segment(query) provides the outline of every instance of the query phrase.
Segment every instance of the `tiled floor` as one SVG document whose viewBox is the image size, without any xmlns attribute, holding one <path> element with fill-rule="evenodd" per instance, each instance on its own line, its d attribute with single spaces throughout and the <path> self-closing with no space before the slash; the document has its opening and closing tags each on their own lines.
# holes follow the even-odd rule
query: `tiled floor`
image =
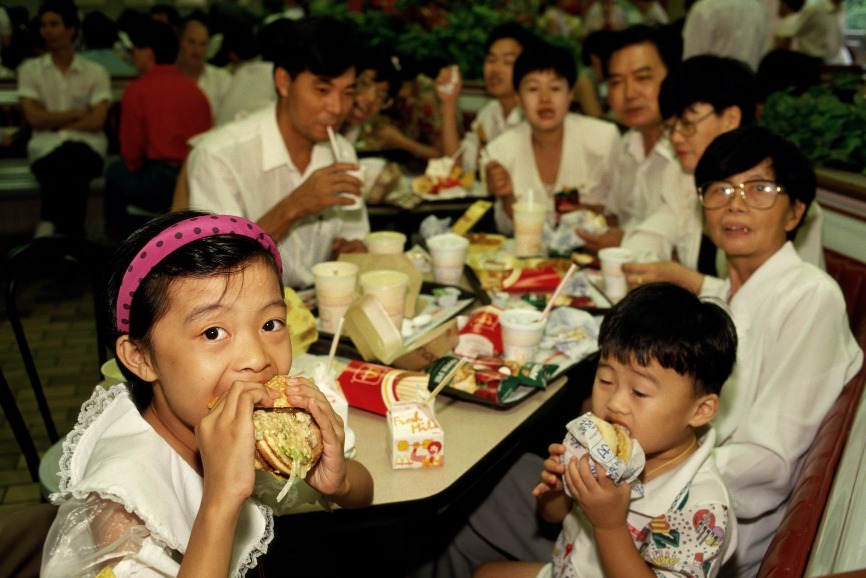
<svg viewBox="0 0 866 578">
<path fill-rule="evenodd" d="M 62 433 L 69 431 L 76 420 L 80 406 L 89 396 L 99 377 L 92 295 L 89 287 L 68 277 L 66 272 L 52 271 L 48 280 L 30 281 L 23 288 L 22 317 L 58 431 Z M 25 462 L 4 415 L 0 413 L 0 515 L 41 500 L 39 486 L 31 481 Z M 5 310 L 5 304 L 0 304 L 0 365 L 15 393 L 22 412 L 36 440 L 37 449 L 44 451 L 49 445 L 43 423 L 37 409 Z"/>
</svg>

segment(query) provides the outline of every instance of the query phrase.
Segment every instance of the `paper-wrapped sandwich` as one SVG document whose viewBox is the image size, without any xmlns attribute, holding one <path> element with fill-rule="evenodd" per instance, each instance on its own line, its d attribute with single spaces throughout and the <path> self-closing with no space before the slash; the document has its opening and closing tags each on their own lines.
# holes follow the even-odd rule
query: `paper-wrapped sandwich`
<svg viewBox="0 0 866 578">
<path fill-rule="evenodd" d="M 598 476 L 596 465 L 601 466 L 606 476 L 610 478 L 616 483 L 632 483 L 632 494 L 643 495 L 643 489 L 637 480 L 645 464 L 645 455 L 639 443 L 631 437 L 629 431 L 621 425 L 608 422 L 589 412 L 569 422 L 567 426 L 567 433 L 563 441 L 567 452 L 561 456 L 562 464 L 568 464 L 572 458 L 579 458 L 588 453 L 591 459 L 590 466 L 594 474 Z M 564 481 L 566 494 L 571 495 Z"/>
</svg>

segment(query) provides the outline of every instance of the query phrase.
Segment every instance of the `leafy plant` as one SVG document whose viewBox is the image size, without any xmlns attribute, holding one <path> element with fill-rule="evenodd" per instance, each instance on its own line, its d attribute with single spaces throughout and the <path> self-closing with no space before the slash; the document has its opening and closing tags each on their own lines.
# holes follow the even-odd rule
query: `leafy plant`
<svg viewBox="0 0 866 578">
<path fill-rule="evenodd" d="M 866 174 L 866 99 L 861 95 L 855 95 L 850 103 L 840 99 L 831 87 L 819 86 L 811 88 L 805 95 L 797 96 L 788 91 L 773 94 L 768 97 L 762 110 L 759 123 L 790 140 L 816 165 Z"/>
<path fill-rule="evenodd" d="M 489 32 L 497 25 L 511 21 L 523 22 L 529 28 L 552 43 L 569 48 L 577 61 L 580 47 L 567 39 L 560 37 L 552 37 L 536 26 L 533 12 L 519 2 L 500 0 L 490 0 L 470 2 L 455 0 L 435 3 L 424 0 L 397 0 L 395 14 L 386 14 L 376 9 L 365 9 L 363 13 L 349 13 L 345 3 L 321 2 L 314 4 L 314 12 L 353 20 L 358 26 L 363 40 L 370 45 L 389 47 L 399 54 L 409 55 L 418 61 L 458 65 L 467 80 L 481 80 L 485 54 L 484 47 Z"/>
</svg>

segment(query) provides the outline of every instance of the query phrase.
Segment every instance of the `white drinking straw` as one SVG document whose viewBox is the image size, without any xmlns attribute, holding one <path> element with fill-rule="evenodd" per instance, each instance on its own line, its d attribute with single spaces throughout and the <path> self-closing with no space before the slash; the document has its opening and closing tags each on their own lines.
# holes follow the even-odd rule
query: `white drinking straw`
<svg viewBox="0 0 866 578">
<path fill-rule="evenodd" d="M 467 360 L 465 357 L 461 357 L 459 361 L 452 369 L 442 380 L 437 387 L 433 390 L 425 401 L 426 404 L 430 404 L 434 399 L 455 375 L 458 370 L 462 367 Z"/>
<path fill-rule="evenodd" d="M 330 124 L 327 128 L 328 134 L 334 157 L 336 162 L 341 162 L 342 158 L 339 145 L 337 141 L 333 130 Z"/>
<path fill-rule="evenodd" d="M 556 299 L 568 281 L 577 269 L 577 265 L 573 262 L 555 290 L 542 313 L 541 319 L 545 320 L 550 310 L 551 310 Z"/>
<path fill-rule="evenodd" d="M 330 375 L 332 365 L 338 345 L 344 321 L 344 316 L 341 316 L 339 320 L 337 328 L 334 334 L 330 350 L 327 364 L 325 374 L 326 376 Z"/>
</svg>

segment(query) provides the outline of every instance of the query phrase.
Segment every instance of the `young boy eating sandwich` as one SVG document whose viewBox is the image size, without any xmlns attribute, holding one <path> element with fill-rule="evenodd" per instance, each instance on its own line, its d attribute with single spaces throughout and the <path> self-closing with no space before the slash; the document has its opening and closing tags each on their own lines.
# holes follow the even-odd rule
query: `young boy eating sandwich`
<svg viewBox="0 0 866 578">
<path fill-rule="evenodd" d="M 623 427 L 641 445 L 647 459 L 640 479 L 643 495 L 627 483 L 616 484 L 586 456 L 561 463 L 566 447 L 560 443 L 551 444 L 540 482 L 533 491 L 540 515 L 549 522 L 563 522 L 550 562 L 490 562 L 479 567 L 473 576 L 623 576 L 652 578 L 658 576 L 716 576 L 723 562 L 735 552 L 736 522 L 728 493 L 717 469 L 711 451 L 715 444 L 715 431 L 706 427 L 718 410 L 720 388 L 731 372 L 736 356 L 737 335 L 731 318 L 721 307 L 670 284 L 651 284 L 635 289 L 606 315 L 599 334 L 600 359 L 591 396 L 592 413 L 602 420 Z"/>
</svg>

